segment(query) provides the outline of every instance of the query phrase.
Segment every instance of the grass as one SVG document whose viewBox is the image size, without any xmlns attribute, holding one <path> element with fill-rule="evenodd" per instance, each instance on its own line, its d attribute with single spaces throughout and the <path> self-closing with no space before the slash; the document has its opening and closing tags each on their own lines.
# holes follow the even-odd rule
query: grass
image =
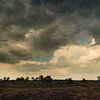
<svg viewBox="0 0 100 100">
<path fill-rule="evenodd" d="M 55 83 L 57 84 L 53 83 L 47 84 L 36 82 L 38 83 L 30 82 L 6 82 L 5 85 L 0 86 L 0 100 L 100 100 L 100 83 L 75 83 L 71 84 Z"/>
</svg>

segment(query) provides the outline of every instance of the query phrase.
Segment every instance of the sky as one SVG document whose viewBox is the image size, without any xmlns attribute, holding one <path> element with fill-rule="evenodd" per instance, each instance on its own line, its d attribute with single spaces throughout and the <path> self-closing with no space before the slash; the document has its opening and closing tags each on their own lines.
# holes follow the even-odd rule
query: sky
<svg viewBox="0 0 100 100">
<path fill-rule="evenodd" d="M 0 78 L 7 76 L 14 78 L 21 76 L 28 76 L 32 77 L 33 76 L 35 77 L 41 75 L 50 75 L 54 78 L 63 79 L 69 78 L 70 77 L 74 79 L 80 79 L 84 78 L 89 79 L 96 79 L 97 76 L 100 76 L 100 1 L 98 0 L 0 0 Z"/>
</svg>

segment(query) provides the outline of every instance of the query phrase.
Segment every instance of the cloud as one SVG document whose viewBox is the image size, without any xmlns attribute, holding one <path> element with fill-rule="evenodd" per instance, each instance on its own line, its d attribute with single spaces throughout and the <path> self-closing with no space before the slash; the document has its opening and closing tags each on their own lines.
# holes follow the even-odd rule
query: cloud
<svg viewBox="0 0 100 100">
<path fill-rule="evenodd" d="M 13 66 L 12 66 L 11 70 L 15 70 L 19 72 L 23 72 L 21 73 L 26 72 L 30 73 L 37 72 L 38 72 L 44 69 L 47 69 L 46 63 L 44 62 L 30 61 L 20 61 L 20 63 L 18 63 Z"/>
<path fill-rule="evenodd" d="M 99 4 L 100 6 L 100 1 L 96 0 L 68 0 L 37 0 L 7 0 L 1 0 L 0 3 L 0 47 L 1 60 L 0 62 L 7 63 L 13 63 L 20 62 L 20 60 L 30 60 L 31 57 L 36 56 L 53 56 L 53 54 L 57 49 L 67 45 L 74 45 L 79 44 L 77 45 L 82 45 L 86 42 L 88 43 L 91 39 L 91 37 L 95 39 L 96 45 L 98 44 L 99 46 L 100 42 L 100 36 L 99 32 L 100 22 L 100 15 L 99 13 L 100 9 Z M 3 48 L 5 54 L 1 52 Z M 4 55 L 4 58 L 2 58 L 1 59 L 2 55 Z M 64 58 L 60 58 L 60 60 L 63 59 L 64 61 Z M 82 42 L 82 40 L 85 40 L 85 42 Z M 90 35 L 87 35 L 87 31 L 88 33 Z M 81 37 L 78 36 L 81 34 Z M 85 38 L 83 37 L 86 36 Z M 89 37 L 88 39 L 86 38 Z M 19 47 L 20 49 L 17 48 Z"/>
<path fill-rule="evenodd" d="M 99 45 L 97 46 L 92 47 L 88 48 L 85 46 L 72 45 L 70 46 L 65 46 L 61 48 L 56 51 L 55 52 L 53 56 L 54 56 L 49 63 L 49 64 L 62 67 L 71 67 L 75 66 L 82 67 L 87 67 L 90 65 L 88 64 L 93 64 L 93 61 L 99 61 L 95 59 L 99 59 L 100 57 L 100 47 Z"/>
<path fill-rule="evenodd" d="M 10 53 L 14 56 L 15 56 L 20 59 L 22 59 L 22 60 L 31 58 L 31 52 L 27 50 L 19 48 L 14 49 L 10 50 Z"/>
<path fill-rule="evenodd" d="M 100 56 L 100 1 L 98 0 L 0 0 L 0 60 L 1 70 L 2 76 L 6 75 L 7 72 L 7 76 L 12 75 L 10 76 L 25 75 L 36 75 L 38 74 L 51 75 L 55 77 L 59 77 L 63 78 L 68 76 L 78 78 L 87 77 L 90 79 L 97 76 L 97 73 L 99 76 Z M 9 67 L 11 67 L 11 70 L 9 70 Z M 8 68 L 4 67 L 7 66 Z"/>
<path fill-rule="evenodd" d="M 17 61 L 17 58 L 8 53 L 4 52 L 0 52 L 0 63 L 7 63 L 12 64 L 20 62 L 19 61 L 18 59 Z"/>
</svg>

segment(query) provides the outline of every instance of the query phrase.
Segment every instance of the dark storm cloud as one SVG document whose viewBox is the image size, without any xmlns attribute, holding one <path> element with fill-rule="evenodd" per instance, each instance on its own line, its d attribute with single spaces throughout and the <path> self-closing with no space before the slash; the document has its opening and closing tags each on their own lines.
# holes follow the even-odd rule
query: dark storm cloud
<svg viewBox="0 0 100 100">
<path fill-rule="evenodd" d="M 15 49 L 12 49 L 9 51 L 12 55 L 16 57 L 20 60 L 24 60 L 31 59 L 31 55 L 32 55 L 30 51 L 28 50 L 17 48 L 13 48 Z"/>
<path fill-rule="evenodd" d="M 11 64 L 18 63 L 19 59 L 18 61 L 17 58 L 8 53 L 2 52 L 0 52 L 0 63 L 7 63 Z"/>
<path fill-rule="evenodd" d="M 38 37 L 34 37 L 32 42 L 33 42 L 34 47 L 38 49 L 42 50 L 42 49 L 47 51 L 52 49 L 56 49 L 57 47 L 60 43 L 60 41 L 55 39 L 53 39 L 53 34 L 55 34 L 56 29 L 55 25 L 54 27 L 47 28 L 46 30 L 41 33 Z"/>
<path fill-rule="evenodd" d="M 4 0 L 0 2 L 1 4 L 1 22 L 5 25 L 17 25 L 25 27 L 31 27 L 33 26 L 34 28 L 38 27 L 36 28 L 43 27 L 46 23 L 46 25 L 54 19 L 54 15 L 53 17 L 46 13 L 44 7 L 43 9 L 42 5 L 35 5 L 35 3 L 33 3 L 33 5 L 31 0 L 26 1 L 28 0 L 7 0 L 9 1 Z"/>
<path fill-rule="evenodd" d="M 63 45 L 72 43 L 75 44 L 76 42 L 75 36 L 81 32 L 85 30 L 85 31 L 89 31 L 90 35 L 91 35 L 95 38 L 97 43 L 100 44 L 100 36 L 99 32 L 100 22 L 100 1 L 98 0 L 0 0 L 0 48 L 6 48 L 8 52 L 4 54 L 5 53 L 0 52 L 0 62 L 6 62 L 10 63 L 13 62 L 12 58 L 17 57 L 17 61 L 21 60 L 21 58 L 24 59 L 24 56 L 28 59 L 33 56 L 40 55 L 45 55 L 42 51 L 46 52 L 49 55 L 51 55 L 51 51 L 53 53 L 55 49 L 56 49 Z M 25 34 L 29 32 L 30 29 L 37 30 L 35 31 L 42 30 L 44 31 L 40 32 L 38 36 L 34 36 L 34 34 L 32 34 L 32 36 L 27 39 L 26 40 Z M 21 43 L 26 42 L 27 44 L 27 49 L 30 51 L 24 50 L 18 50 L 16 46 L 15 46 L 18 42 Z M 11 50 L 13 46 L 14 50 Z M 31 52 L 32 50 L 33 54 Z"/>
<path fill-rule="evenodd" d="M 20 60 L 27 60 L 32 59 L 32 55 L 31 51 L 19 48 L 12 48 L 7 51 L 8 50 L 1 50 L 0 53 L 0 63 L 7 63 L 11 64 L 12 62 L 12 64 L 17 63 L 19 63 Z"/>
</svg>

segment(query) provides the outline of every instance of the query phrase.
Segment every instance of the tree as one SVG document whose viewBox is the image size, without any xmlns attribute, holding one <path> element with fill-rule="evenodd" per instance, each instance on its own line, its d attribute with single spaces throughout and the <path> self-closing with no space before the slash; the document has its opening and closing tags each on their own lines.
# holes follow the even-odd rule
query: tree
<svg viewBox="0 0 100 100">
<path fill-rule="evenodd" d="M 34 80 L 36 78 L 32 77 L 31 76 L 31 80 Z"/>
<path fill-rule="evenodd" d="M 7 79 L 7 77 L 4 77 L 3 80 L 6 81 Z"/>
<path fill-rule="evenodd" d="M 70 78 L 67 80 L 69 84 L 72 84 L 73 82 L 72 78 Z"/>
<path fill-rule="evenodd" d="M 83 77 L 82 82 L 87 83 L 87 80 L 84 78 Z"/>
<path fill-rule="evenodd" d="M 44 78 L 44 76 L 43 75 L 39 75 L 39 80 L 43 80 Z"/>
<path fill-rule="evenodd" d="M 49 76 L 47 76 L 44 78 L 44 82 L 49 83 L 51 83 L 53 79 L 52 80 L 51 76 L 47 75 Z"/>
<path fill-rule="evenodd" d="M 28 81 L 29 81 L 29 77 L 27 75 L 25 80 Z"/>
<path fill-rule="evenodd" d="M 23 81 L 25 80 L 24 77 L 20 77 L 20 80 Z"/>
<path fill-rule="evenodd" d="M 40 80 L 39 77 L 36 77 L 35 80 Z"/>
<path fill-rule="evenodd" d="M 25 80 L 24 77 L 20 77 L 16 78 L 16 81 L 24 81 Z"/>
<path fill-rule="evenodd" d="M 6 80 L 9 81 L 10 79 L 10 77 L 7 77 Z"/>
</svg>

